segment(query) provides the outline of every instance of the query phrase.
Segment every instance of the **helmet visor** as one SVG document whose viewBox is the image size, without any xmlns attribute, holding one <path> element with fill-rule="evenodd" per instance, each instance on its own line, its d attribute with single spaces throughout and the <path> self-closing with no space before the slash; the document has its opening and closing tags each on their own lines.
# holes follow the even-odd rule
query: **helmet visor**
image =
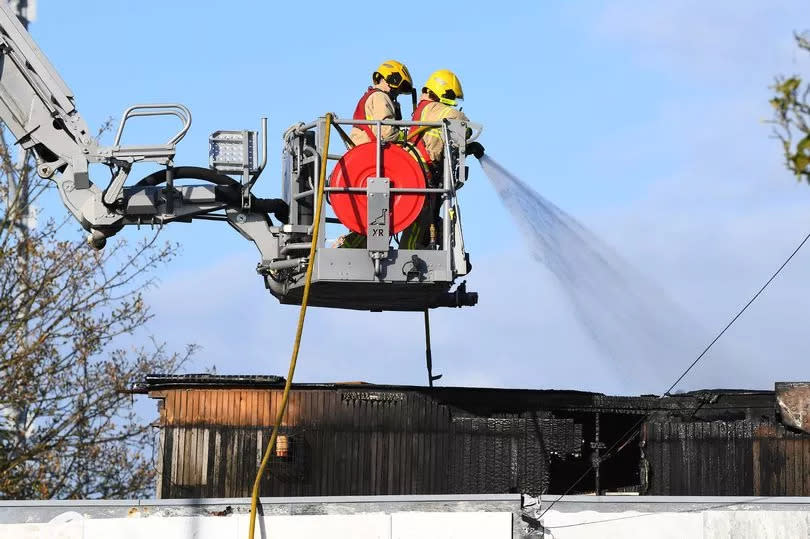
<svg viewBox="0 0 810 539">
<path fill-rule="evenodd" d="M 411 84 L 408 80 L 403 77 L 401 73 L 397 72 L 394 72 L 385 77 L 385 80 L 391 88 L 395 89 L 401 93 L 409 93 L 411 90 Z"/>
<path fill-rule="evenodd" d="M 447 89 L 439 98 L 439 101 L 444 104 L 455 106 L 459 100 L 463 100 L 463 95 L 456 95 L 455 91 L 451 89 Z"/>
<path fill-rule="evenodd" d="M 404 94 L 411 93 L 413 89 L 411 83 L 406 80 L 403 80 L 398 87 L 394 87 L 397 92 L 397 93 Z"/>
</svg>

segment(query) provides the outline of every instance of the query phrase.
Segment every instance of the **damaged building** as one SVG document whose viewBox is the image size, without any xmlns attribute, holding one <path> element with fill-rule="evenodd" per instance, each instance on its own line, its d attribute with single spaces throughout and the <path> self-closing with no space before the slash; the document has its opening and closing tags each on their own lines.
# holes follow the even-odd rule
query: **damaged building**
<svg viewBox="0 0 810 539">
<path fill-rule="evenodd" d="M 260 493 L 265 496 L 311 496 L 512 493 L 541 494 L 626 492 L 650 495 L 729 496 L 802 496 L 810 494 L 810 383 L 777 383 L 774 390 L 704 390 L 670 396 L 614 396 L 578 391 L 443 387 L 435 388 L 348 383 L 342 384 L 293 384 L 287 416 Z M 248 497 L 281 400 L 284 379 L 272 376 L 152 375 L 133 390 L 158 400 L 158 496 L 163 498 Z"/>
</svg>

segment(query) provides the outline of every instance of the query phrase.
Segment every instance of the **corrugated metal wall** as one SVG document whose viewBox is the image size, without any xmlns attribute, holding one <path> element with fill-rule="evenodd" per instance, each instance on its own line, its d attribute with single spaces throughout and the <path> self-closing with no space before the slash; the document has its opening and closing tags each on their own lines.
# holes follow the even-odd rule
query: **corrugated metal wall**
<svg viewBox="0 0 810 539">
<path fill-rule="evenodd" d="M 273 458 L 260 492 L 267 496 L 414 494 L 522 492 L 540 494 L 548 484 L 548 461 L 551 455 L 580 454 L 582 442 L 581 426 L 568 419 L 540 415 L 530 419 L 506 412 L 495 418 L 474 417 L 436 400 L 422 391 L 342 389 L 293 390 L 282 434 L 288 437 L 289 455 Z M 171 389 L 151 394 L 162 399 L 158 494 L 163 498 L 248 496 L 281 399 L 281 389 Z"/>
<path fill-rule="evenodd" d="M 709 422 L 675 423 L 655 422 L 646 424 L 644 428 L 644 453 L 649 466 L 648 494 L 661 495 L 692 495 L 803 496 L 810 495 L 810 435 L 790 431 L 780 424 L 760 423 L 749 421 L 713 421 Z"/>
</svg>

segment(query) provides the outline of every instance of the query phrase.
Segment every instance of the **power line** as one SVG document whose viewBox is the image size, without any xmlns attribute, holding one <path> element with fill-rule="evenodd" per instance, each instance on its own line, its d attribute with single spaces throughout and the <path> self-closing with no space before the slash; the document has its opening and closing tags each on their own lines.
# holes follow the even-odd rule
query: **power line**
<svg viewBox="0 0 810 539">
<path fill-rule="evenodd" d="M 604 462 L 619 452 L 631 440 L 635 437 L 636 430 L 645 420 L 646 416 L 642 415 L 640 419 L 636 422 L 610 446 L 603 456 L 599 459 L 598 464 Z M 591 464 L 591 466 L 581 475 L 557 498 L 543 511 L 538 518 L 542 518 L 554 505 L 567 495 L 587 476 L 595 469 L 596 464 Z M 614 453 L 611 452 L 621 444 L 621 447 Z M 632 436 L 626 437 L 631 434 Z"/>
<path fill-rule="evenodd" d="M 664 394 L 664 396 L 668 395 L 677 385 L 697 364 L 705 355 L 709 350 L 749 307 L 764 291 L 786 266 L 810 238 L 809 232 L 790 255 L 765 283 L 712 341 L 678 378 L 669 388 Z"/>
<path fill-rule="evenodd" d="M 713 346 L 753 303 L 775 279 L 800 250 L 810 238 L 809 232 L 788 257 L 742 308 L 715 337 L 696 358 L 680 375 L 670 387 L 662 394 L 660 398 L 671 395 L 669 394 L 691 370 L 701 361 Z M 646 415 L 642 415 L 640 419 L 636 422 L 621 436 L 617 440 L 596 463 L 592 465 L 568 487 L 565 492 L 557 498 L 540 514 L 540 519 L 559 501 L 568 494 L 588 475 L 594 470 L 596 465 L 605 461 L 619 452 L 638 434 L 638 427 L 646 420 Z M 617 452 L 611 452 L 618 447 Z"/>
</svg>

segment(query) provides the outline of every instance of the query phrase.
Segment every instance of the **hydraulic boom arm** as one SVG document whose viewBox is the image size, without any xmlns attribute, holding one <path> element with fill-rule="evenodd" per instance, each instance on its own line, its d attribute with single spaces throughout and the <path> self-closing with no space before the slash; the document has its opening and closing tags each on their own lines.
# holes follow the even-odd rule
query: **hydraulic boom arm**
<svg viewBox="0 0 810 539">
<path fill-rule="evenodd" d="M 432 173 L 433 187 L 424 185 L 424 169 L 400 148 L 383 148 L 379 138 L 368 155 L 369 167 L 357 169 L 377 171 L 373 177 L 361 178 L 362 171 L 352 175 L 357 186 L 322 186 L 325 192 L 366 202 L 364 233 L 369 240 L 363 249 L 327 248 L 323 235 L 317 239 L 314 264 L 308 264 L 313 238 L 314 191 L 330 162 L 344 158 L 320 146 L 324 130 L 348 127 L 359 121 L 335 119 L 333 127 L 325 126 L 323 117 L 311 123 L 293 125 L 285 134 L 282 155 L 282 199 L 258 199 L 250 191 L 266 165 L 267 139 L 266 121 L 262 121 L 262 142 L 255 131 L 217 131 L 210 136 L 209 168 L 174 165 L 176 147 L 191 127 L 191 111 L 178 103 L 135 105 L 124 111 L 112 146 L 99 146 L 77 109 L 72 92 L 5 2 L 0 0 L 0 117 L 21 147 L 34 155 L 38 175 L 55 183 L 65 206 L 89 233 L 88 242 L 98 249 L 126 225 L 156 224 L 201 219 L 224 221 L 257 246 L 262 258 L 257 268 L 270 292 L 283 303 L 301 303 L 304 269 L 311 266 L 314 272 L 310 305 L 351 309 L 422 311 L 432 307 L 474 305 L 478 297 L 462 285 L 450 291 L 456 279 L 467 274 L 471 267 L 464 245 L 456 189 L 466 181 L 465 143 L 478 135 L 481 127 L 454 120 L 440 122 L 360 121 L 380 130 L 383 124 L 441 130 L 445 145 L 443 166 Z M 417 219 L 423 202 L 429 209 L 429 239 L 424 246 L 408 249 L 391 246 L 394 229 L 388 220 L 396 201 L 408 200 L 420 202 L 410 219 Z M 181 123 L 178 132 L 164 143 L 151 145 L 123 145 L 122 134 L 131 117 L 173 116 Z M 394 170 L 388 172 L 381 155 L 402 154 L 409 180 L 422 179 L 410 188 L 397 186 L 406 178 Z M 134 165 L 144 162 L 156 163 L 164 168 L 136 182 L 127 182 Z M 110 170 L 106 185 L 94 183 L 91 173 L 106 168 Z M 322 213 L 319 225 L 346 223 Z M 202 180 L 202 185 L 174 184 L 181 179 Z"/>
<path fill-rule="evenodd" d="M 75 106 L 73 93 L 62 79 L 5 2 L 0 2 L 0 118 L 8 127 L 21 147 L 33 152 L 40 177 L 54 179 L 65 206 L 90 234 L 87 239 L 96 247 L 103 247 L 106 239 L 127 224 L 162 224 L 177 220 L 186 221 L 218 210 L 245 209 L 249 215 L 231 223 L 251 240 L 256 232 L 268 236 L 270 232 L 256 228 L 255 221 L 263 221 L 269 226 L 266 212 L 275 213 L 283 221 L 286 205 L 280 200 L 258 200 L 250 196 L 235 179 L 212 170 L 196 167 L 174 167 L 175 146 L 186 135 L 191 123 L 191 113 L 181 104 L 134 105 L 124 112 L 113 146 L 99 147 Z M 182 125 L 179 131 L 164 144 L 140 146 L 121 145 L 122 131 L 131 117 L 167 115 L 178 117 Z M 133 165 L 140 162 L 153 162 L 167 168 L 129 188 L 124 186 Z M 108 185 L 102 189 L 90 179 L 89 169 L 92 162 L 107 165 L 112 172 Z M 210 183 L 205 185 L 174 187 L 174 180 L 181 178 L 201 179 Z M 254 223 L 251 232 L 243 230 L 246 220 Z"/>
</svg>

